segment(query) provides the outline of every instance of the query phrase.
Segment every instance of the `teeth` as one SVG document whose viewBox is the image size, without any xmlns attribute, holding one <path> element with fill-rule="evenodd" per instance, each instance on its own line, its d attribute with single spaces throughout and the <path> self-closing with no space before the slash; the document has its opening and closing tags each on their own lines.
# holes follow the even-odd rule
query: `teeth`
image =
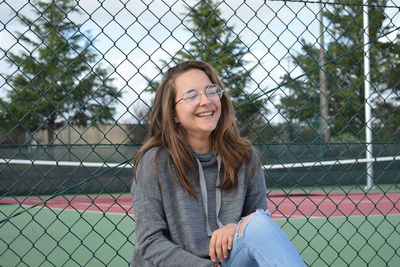
<svg viewBox="0 0 400 267">
<path fill-rule="evenodd" d="M 212 115 L 212 112 L 206 112 L 208 113 L 203 113 L 197 115 L 200 117 Z"/>
</svg>

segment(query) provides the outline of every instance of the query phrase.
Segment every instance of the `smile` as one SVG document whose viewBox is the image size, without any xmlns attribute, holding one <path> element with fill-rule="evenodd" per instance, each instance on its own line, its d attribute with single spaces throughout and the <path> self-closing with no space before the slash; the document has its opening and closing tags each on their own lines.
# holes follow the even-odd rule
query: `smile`
<svg viewBox="0 0 400 267">
<path fill-rule="evenodd" d="M 206 113 L 201 113 L 197 115 L 198 117 L 211 116 L 213 115 L 213 112 L 204 112 Z"/>
</svg>

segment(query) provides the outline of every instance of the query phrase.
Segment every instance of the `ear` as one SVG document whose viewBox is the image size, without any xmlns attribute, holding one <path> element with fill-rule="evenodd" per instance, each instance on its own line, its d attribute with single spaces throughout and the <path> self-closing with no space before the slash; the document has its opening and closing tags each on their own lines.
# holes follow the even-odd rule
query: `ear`
<svg viewBox="0 0 400 267">
<path fill-rule="evenodd" d="M 175 115 L 174 118 L 175 123 L 180 123 L 178 116 Z"/>
</svg>

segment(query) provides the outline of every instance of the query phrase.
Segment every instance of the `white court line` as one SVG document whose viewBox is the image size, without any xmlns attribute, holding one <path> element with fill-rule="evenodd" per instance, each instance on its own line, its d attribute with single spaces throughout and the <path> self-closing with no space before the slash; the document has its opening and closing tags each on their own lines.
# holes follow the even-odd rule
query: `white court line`
<svg viewBox="0 0 400 267">
<path fill-rule="evenodd" d="M 111 163 L 103 162 L 105 163 L 97 162 L 83 162 L 63 161 L 59 161 L 37 160 L 33 160 L 11 159 L 0 159 L 0 164 L 25 164 L 50 166 L 72 166 L 93 167 L 98 167 L 102 168 L 105 167 L 109 168 L 113 167 L 120 168 L 132 168 L 133 166 L 132 164 L 128 163 L 124 164 L 116 163 Z"/>
<path fill-rule="evenodd" d="M 356 159 L 339 160 L 327 161 L 307 162 L 301 163 L 292 163 L 282 164 L 264 165 L 262 166 L 266 169 L 276 169 L 289 168 L 310 167 L 326 166 L 335 165 L 340 165 L 357 163 L 378 162 L 387 161 L 400 160 L 400 156 L 390 156 L 388 157 L 382 157 L 367 159 L 368 158 Z"/>
<path fill-rule="evenodd" d="M 106 167 L 108 168 L 112 167 L 121 168 L 131 168 L 134 166 L 130 163 L 122 164 L 118 163 L 96 162 L 84 162 L 62 161 L 36 160 L 10 159 L 0 159 L 0 164 L 25 164 L 51 166 L 65 166 L 98 167 L 102 168 Z M 357 159 L 338 160 L 328 161 L 320 161 L 312 162 L 294 163 L 278 164 L 262 165 L 266 169 L 298 168 L 301 167 L 316 167 L 321 166 L 340 165 L 357 163 L 378 162 L 387 161 L 400 160 L 400 156 L 390 156 L 386 157 L 380 157 L 368 159 L 367 158 Z"/>
</svg>

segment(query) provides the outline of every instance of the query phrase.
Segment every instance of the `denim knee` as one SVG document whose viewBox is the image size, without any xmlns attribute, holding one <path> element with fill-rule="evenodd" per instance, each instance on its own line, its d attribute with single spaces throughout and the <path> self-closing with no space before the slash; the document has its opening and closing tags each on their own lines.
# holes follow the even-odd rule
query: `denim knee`
<svg viewBox="0 0 400 267">
<path fill-rule="evenodd" d="M 265 217 L 269 218 L 270 216 L 270 214 L 268 210 L 258 209 L 257 211 L 252 214 L 251 218 L 244 224 L 246 225 L 241 225 L 243 221 L 244 217 L 240 220 L 236 229 L 235 236 L 235 238 L 240 238 L 244 236 L 248 227 L 252 227 L 255 223 L 252 222 L 254 221 L 258 221 L 258 223 L 256 223 L 257 227 L 259 227 L 259 224 L 262 223 L 263 219 L 261 218 Z M 242 228 L 241 234 L 239 236 L 239 229 L 240 229 Z"/>
<path fill-rule="evenodd" d="M 277 266 L 306 267 L 300 256 L 286 235 L 274 221 L 272 220 L 268 211 L 261 210 L 257 210 L 243 227 L 242 236 L 235 236 L 234 245 L 232 252 L 232 258 L 227 266 L 242 266 L 235 264 L 245 260 L 249 261 L 253 260 L 257 262 L 258 265 L 253 266 Z"/>
</svg>

